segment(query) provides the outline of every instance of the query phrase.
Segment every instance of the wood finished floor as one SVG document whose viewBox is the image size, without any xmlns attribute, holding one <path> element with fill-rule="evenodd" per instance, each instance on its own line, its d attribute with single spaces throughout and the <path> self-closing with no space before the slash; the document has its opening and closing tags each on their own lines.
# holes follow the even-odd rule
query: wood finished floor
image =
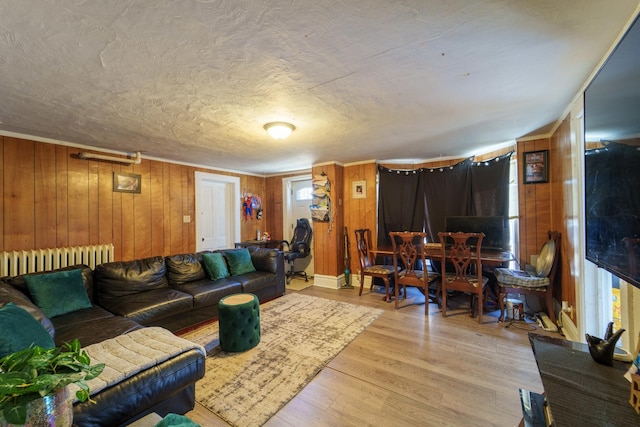
<svg viewBox="0 0 640 427">
<path fill-rule="evenodd" d="M 535 328 L 535 324 L 516 323 L 508 328 L 497 322 L 497 311 L 485 313 L 483 325 L 469 317 L 464 307 L 447 310 L 447 318 L 443 318 L 437 305 L 430 303 L 428 319 L 424 314 L 424 298 L 416 289 L 410 289 L 409 299 L 396 311 L 393 303 L 385 303 L 380 292 L 365 289 L 362 296 L 358 297 L 358 288 L 351 290 L 339 290 L 311 287 L 298 292 L 309 295 L 385 309 L 384 313 L 327 365 L 312 382 L 265 424 L 269 427 L 286 426 L 516 426 L 521 418 L 519 387 L 542 393 L 542 388 L 535 361 L 528 342 L 527 331 Z M 226 426 L 225 422 L 197 403 L 195 409 L 186 415 L 203 426 Z M 413 302 L 422 304 L 406 305 Z"/>
</svg>

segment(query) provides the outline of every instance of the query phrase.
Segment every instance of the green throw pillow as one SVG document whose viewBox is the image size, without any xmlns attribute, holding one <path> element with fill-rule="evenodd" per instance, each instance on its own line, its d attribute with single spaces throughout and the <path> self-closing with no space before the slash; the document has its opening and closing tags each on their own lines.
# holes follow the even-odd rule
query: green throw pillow
<svg viewBox="0 0 640 427">
<path fill-rule="evenodd" d="M 92 306 L 83 283 L 82 274 L 80 269 L 69 270 L 37 275 L 25 275 L 24 280 L 35 303 L 45 314 L 49 318 L 65 314 Z"/>
<path fill-rule="evenodd" d="M 226 257 L 229 265 L 230 271 L 232 276 L 240 275 L 251 272 L 256 271 L 251 259 L 251 255 L 247 249 L 238 249 L 225 252 Z"/>
<path fill-rule="evenodd" d="M 51 348 L 56 347 L 52 338 L 40 322 L 39 322 L 24 309 L 11 302 L 0 308 L 0 329 L 2 332 L 0 335 L 0 357 L 25 349 L 33 344 L 44 348 Z"/>
<path fill-rule="evenodd" d="M 208 277 L 212 280 L 216 280 L 228 277 L 230 276 L 226 263 L 221 253 L 206 253 L 202 254 L 202 259 L 204 268 L 207 273 Z"/>
</svg>

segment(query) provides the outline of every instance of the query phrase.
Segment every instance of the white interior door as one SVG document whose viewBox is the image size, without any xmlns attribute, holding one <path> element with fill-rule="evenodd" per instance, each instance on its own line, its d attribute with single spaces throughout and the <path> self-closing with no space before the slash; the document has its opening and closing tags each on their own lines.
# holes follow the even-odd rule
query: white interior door
<svg viewBox="0 0 640 427">
<path fill-rule="evenodd" d="M 309 207 L 312 203 L 312 185 L 311 176 L 305 176 L 289 178 L 285 179 L 285 188 L 289 188 L 285 192 L 287 199 L 285 205 L 286 210 L 284 214 L 285 221 L 284 226 L 284 239 L 288 241 L 292 238 L 297 219 L 302 218 L 307 218 L 312 225 L 311 215 Z M 311 243 L 311 255 L 303 259 L 296 259 L 294 266 L 296 271 L 305 271 L 308 276 L 313 276 L 314 272 L 313 253 L 313 240 Z"/>
<path fill-rule="evenodd" d="M 240 240 L 240 224 L 239 217 L 240 207 L 239 178 L 196 172 L 196 219 L 197 251 L 233 248 L 235 242 Z"/>
</svg>

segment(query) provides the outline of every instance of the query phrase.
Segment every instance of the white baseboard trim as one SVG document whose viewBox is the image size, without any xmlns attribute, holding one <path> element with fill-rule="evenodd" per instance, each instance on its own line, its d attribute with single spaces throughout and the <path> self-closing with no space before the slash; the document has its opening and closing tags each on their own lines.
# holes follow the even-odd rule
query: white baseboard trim
<svg viewBox="0 0 640 427">
<path fill-rule="evenodd" d="M 333 276 L 314 274 L 313 285 L 315 286 L 332 289 L 338 289 L 345 283 L 344 279 L 344 275 L 337 276 Z"/>
<path fill-rule="evenodd" d="M 578 342 L 584 342 L 579 336 L 577 327 L 569 315 L 562 311 L 560 313 L 562 328 L 562 330 L 566 339 L 571 341 Z"/>
</svg>

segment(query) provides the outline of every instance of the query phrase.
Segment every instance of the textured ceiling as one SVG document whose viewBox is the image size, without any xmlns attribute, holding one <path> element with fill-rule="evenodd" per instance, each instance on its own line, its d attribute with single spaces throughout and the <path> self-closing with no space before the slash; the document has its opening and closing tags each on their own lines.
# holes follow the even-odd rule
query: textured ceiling
<svg viewBox="0 0 640 427">
<path fill-rule="evenodd" d="M 534 132 L 558 120 L 639 6 L 638 0 L 438 0 L 393 1 L 385 0 L 261 0 L 214 1 L 120 0 L 4 0 L 0 2 L 0 132 L 33 136 L 124 152 L 142 151 L 143 156 L 262 174 L 304 169 L 315 163 L 330 161 L 345 163 L 365 160 L 424 159 L 468 155 Z M 298 127 L 289 139 L 275 142 L 262 128 L 270 121 L 288 121 Z"/>
</svg>

